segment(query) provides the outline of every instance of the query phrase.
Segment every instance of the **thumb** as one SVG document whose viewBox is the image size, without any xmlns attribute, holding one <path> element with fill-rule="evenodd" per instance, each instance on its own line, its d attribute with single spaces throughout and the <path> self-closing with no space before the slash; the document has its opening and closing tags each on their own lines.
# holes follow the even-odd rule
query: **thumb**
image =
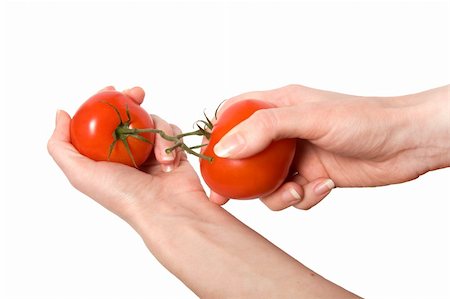
<svg viewBox="0 0 450 299">
<path fill-rule="evenodd" d="M 214 150 L 215 154 L 220 157 L 237 159 L 251 156 L 263 150 L 270 145 L 271 141 L 287 138 L 300 138 L 305 139 L 318 138 L 318 132 L 314 128 L 313 116 L 302 107 L 297 106 L 282 107 L 258 110 L 247 119 L 237 125 L 232 129 L 215 145 Z"/>
</svg>

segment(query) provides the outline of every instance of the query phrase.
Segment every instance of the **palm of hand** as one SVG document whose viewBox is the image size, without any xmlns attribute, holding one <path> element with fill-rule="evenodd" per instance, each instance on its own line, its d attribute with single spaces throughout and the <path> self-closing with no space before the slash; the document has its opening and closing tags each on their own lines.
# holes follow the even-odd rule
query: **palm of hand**
<svg viewBox="0 0 450 299">
<path fill-rule="evenodd" d="M 153 192 L 163 192 L 165 197 L 175 197 L 180 194 L 187 195 L 193 193 L 205 193 L 199 178 L 192 166 L 188 161 L 184 153 L 178 153 L 181 155 L 180 164 L 172 172 L 168 173 L 161 171 L 160 164 L 153 157 L 140 168 L 142 176 L 151 175 L 152 181 L 151 187 L 154 188 Z"/>
<path fill-rule="evenodd" d="M 128 222 L 132 222 L 134 218 L 139 217 L 144 214 L 148 209 L 158 209 L 158 206 L 165 200 L 183 197 L 185 201 L 193 198 L 197 199 L 206 196 L 202 187 L 199 179 L 194 170 L 185 157 L 182 158 L 178 167 L 169 173 L 163 172 L 159 164 L 153 156 L 139 170 L 134 168 L 116 163 L 87 161 L 93 169 L 88 172 L 94 174 L 97 179 L 101 177 L 102 181 L 98 184 L 92 184 L 92 178 L 86 177 L 80 182 L 72 183 L 77 189 L 91 197 L 99 203 Z"/>
<path fill-rule="evenodd" d="M 194 194 L 196 198 L 205 197 L 204 191 L 198 177 L 184 154 L 180 154 L 180 165 L 169 174 L 162 171 L 160 165 L 152 155 L 140 170 L 122 164 L 102 161 L 96 162 L 80 154 L 70 142 L 70 116 L 62 111 L 58 117 L 58 125 L 48 145 L 49 151 L 75 188 L 92 198 L 111 211 L 128 221 L 146 209 L 155 207 L 162 199 L 180 197 L 176 194 L 183 194 L 184 200 Z"/>
</svg>

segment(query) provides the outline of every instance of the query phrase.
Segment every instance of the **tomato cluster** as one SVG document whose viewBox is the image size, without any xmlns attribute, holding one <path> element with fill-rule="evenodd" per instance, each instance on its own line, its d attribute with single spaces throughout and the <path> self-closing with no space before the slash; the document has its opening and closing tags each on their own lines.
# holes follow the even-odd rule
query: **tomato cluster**
<svg viewBox="0 0 450 299">
<path fill-rule="evenodd" d="M 174 142 L 183 149 L 200 157 L 200 168 L 202 176 L 209 187 L 215 192 L 227 198 L 242 199 L 256 198 L 264 196 L 276 190 L 286 178 L 295 152 L 296 143 L 294 139 L 286 139 L 274 141 L 263 151 L 253 156 L 242 159 L 229 159 L 216 156 L 213 150 L 214 146 L 228 131 L 260 109 L 266 109 L 275 108 L 271 103 L 255 100 L 246 100 L 235 103 L 226 109 L 213 127 L 211 121 L 204 122 L 212 131 L 206 130 L 199 127 L 199 131 L 173 136 L 167 136 L 164 132 L 155 129 L 153 121 L 149 114 L 129 97 L 119 91 L 109 90 L 98 93 L 87 100 L 74 115 L 71 124 L 71 142 L 80 153 L 96 161 L 110 161 L 138 167 L 146 161 L 151 153 L 156 133 L 169 140 Z M 201 154 L 196 153 L 180 140 L 184 136 L 204 134 L 210 141 Z"/>
</svg>

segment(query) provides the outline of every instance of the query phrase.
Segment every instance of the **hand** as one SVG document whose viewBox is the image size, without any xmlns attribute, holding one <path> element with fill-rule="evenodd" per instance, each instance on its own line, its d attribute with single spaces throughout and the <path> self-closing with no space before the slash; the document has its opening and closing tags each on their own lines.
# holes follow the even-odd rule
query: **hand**
<svg viewBox="0 0 450 299">
<path fill-rule="evenodd" d="M 139 218 L 146 217 L 147 209 L 155 209 L 164 192 L 164 197 L 175 197 L 175 194 L 183 194 L 187 197 L 199 198 L 205 194 L 197 175 L 187 160 L 184 152 L 174 152 L 169 155 L 165 153 L 165 149 L 173 145 L 156 134 L 154 152 L 147 162 L 142 165 L 140 170 L 117 163 L 105 162 L 96 162 L 78 153 L 70 142 L 70 117 L 65 111 L 58 111 L 56 121 L 56 128 L 48 143 L 49 152 L 68 178 L 73 186 L 133 225 Z M 152 115 L 156 128 L 164 131 L 171 136 L 181 133 L 180 129 L 173 125 L 168 124 L 156 115 Z M 145 93 L 141 88 L 136 87 L 123 92 L 140 105 L 143 101 Z M 112 87 L 107 87 L 106 90 L 115 89 Z M 168 172 L 172 172 L 169 176 Z"/>
<path fill-rule="evenodd" d="M 269 91 L 246 93 L 231 99 L 223 105 L 221 112 L 234 102 L 245 99 L 257 99 L 274 103 L 278 108 L 258 111 L 248 119 L 231 130 L 215 147 L 215 153 L 219 156 L 231 158 L 242 158 L 253 155 L 268 146 L 272 140 L 284 138 L 298 138 L 296 155 L 292 164 L 293 172 L 298 173 L 273 193 L 261 200 L 271 209 L 280 210 L 292 205 L 301 209 L 309 209 L 322 200 L 336 186 L 345 187 L 377 186 L 403 182 L 416 178 L 427 171 L 449 165 L 449 132 L 450 122 L 448 116 L 448 86 L 419 94 L 401 97 L 382 98 L 353 96 L 318 90 L 296 85 L 293 85 Z M 228 200 L 212 192 L 210 199 L 220 205 Z"/>
</svg>

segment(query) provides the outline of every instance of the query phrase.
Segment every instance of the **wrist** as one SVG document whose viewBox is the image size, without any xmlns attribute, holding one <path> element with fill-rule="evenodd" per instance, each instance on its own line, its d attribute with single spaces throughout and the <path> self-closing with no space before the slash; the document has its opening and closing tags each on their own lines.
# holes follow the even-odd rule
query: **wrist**
<svg viewBox="0 0 450 299">
<path fill-rule="evenodd" d="M 397 127 L 403 136 L 404 151 L 408 151 L 412 153 L 412 157 L 419 168 L 417 171 L 420 174 L 429 171 L 450 166 L 450 110 L 449 87 L 445 86 L 420 93 L 396 98 L 394 102 L 403 108 L 394 115 L 400 125 Z"/>
<path fill-rule="evenodd" d="M 303 298 L 329 297 L 333 294 L 340 298 L 354 298 L 352 294 L 317 275 L 242 223 L 226 211 L 208 200 L 204 192 L 180 193 L 177 198 L 166 198 L 153 205 L 149 211 L 136 218 L 134 222 L 135 228 L 158 261 L 200 297 L 217 298 L 217 297 L 230 298 L 242 297 L 244 293 L 248 298 L 272 297 L 282 297 L 291 298 L 298 295 Z M 223 278 L 227 280 L 224 285 Z"/>
<path fill-rule="evenodd" d="M 175 223 L 180 226 L 187 225 L 186 222 L 196 218 L 200 212 L 198 210 L 204 201 L 208 201 L 204 192 L 194 192 L 192 193 L 180 194 L 177 196 L 173 196 L 161 194 L 160 196 L 152 196 L 151 200 L 146 201 L 145 206 L 140 206 L 133 211 L 132 215 L 127 221 L 138 233 L 144 239 L 150 237 L 154 231 L 156 233 L 162 229 L 166 229 Z"/>
</svg>

